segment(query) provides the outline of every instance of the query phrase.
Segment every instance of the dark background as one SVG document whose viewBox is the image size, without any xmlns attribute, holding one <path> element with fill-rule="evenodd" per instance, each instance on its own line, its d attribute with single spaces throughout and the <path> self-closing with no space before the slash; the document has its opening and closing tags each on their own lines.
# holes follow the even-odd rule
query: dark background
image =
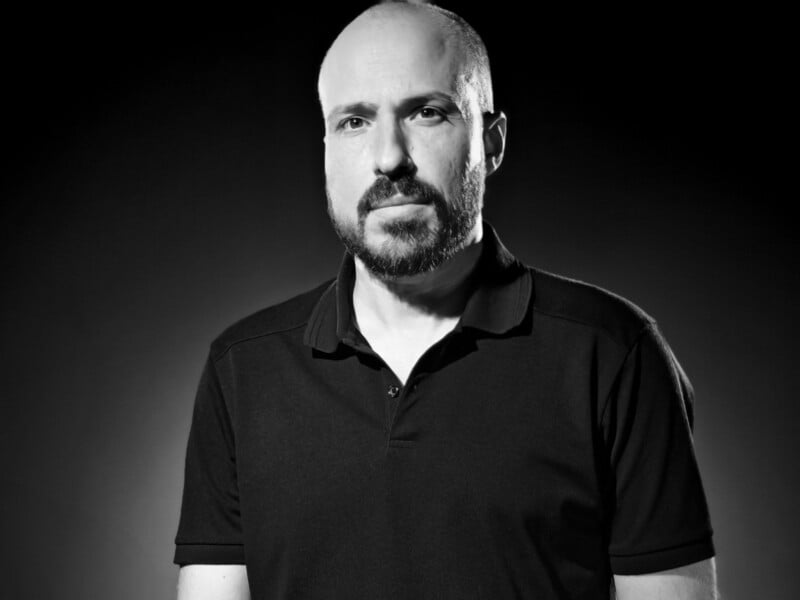
<svg viewBox="0 0 800 600">
<path fill-rule="evenodd" d="M 24 15 L 7 19 L 2 46 L 3 109 L 2 230 L 3 253 L 1 442 L 2 506 L 0 569 L 6 598 L 173 598 L 177 569 L 171 562 L 182 484 L 182 465 L 195 387 L 210 340 L 232 321 L 333 276 L 342 252 L 325 215 L 322 127 L 315 91 L 317 66 L 337 31 L 367 4 L 321 8 L 297 4 L 262 15 L 201 15 L 203 24 L 162 14 Z M 712 511 L 721 589 L 726 599 L 798 597 L 798 522 L 797 359 L 793 293 L 797 286 L 795 224 L 782 203 L 790 198 L 779 180 L 790 169 L 786 81 L 789 75 L 779 16 L 694 8 L 558 14 L 534 8 L 528 18 L 501 2 L 452 5 L 484 35 L 493 65 L 497 104 L 510 117 L 506 161 L 489 182 L 485 213 L 509 248 L 529 264 L 601 285 L 629 298 L 655 316 L 696 388 L 696 448 Z"/>
</svg>

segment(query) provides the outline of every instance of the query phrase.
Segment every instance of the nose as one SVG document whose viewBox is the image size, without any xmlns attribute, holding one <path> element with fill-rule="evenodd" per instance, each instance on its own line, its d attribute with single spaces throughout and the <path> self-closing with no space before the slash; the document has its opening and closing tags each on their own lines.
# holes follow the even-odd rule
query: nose
<svg viewBox="0 0 800 600">
<path fill-rule="evenodd" d="M 378 125 L 375 138 L 374 155 L 375 162 L 374 171 L 376 175 L 382 175 L 393 180 L 414 172 L 415 168 L 410 155 L 405 134 L 400 124 L 394 118 Z"/>
</svg>

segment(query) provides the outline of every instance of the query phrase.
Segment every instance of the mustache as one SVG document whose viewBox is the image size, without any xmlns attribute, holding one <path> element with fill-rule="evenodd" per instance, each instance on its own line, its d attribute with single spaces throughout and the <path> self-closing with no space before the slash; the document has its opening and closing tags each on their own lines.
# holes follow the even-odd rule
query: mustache
<svg viewBox="0 0 800 600">
<path fill-rule="evenodd" d="M 411 175 L 407 175 L 393 180 L 385 176 L 378 177 L 363 194 L 358 203 L 358 212 L 362 217 L 386 200 L 397 194 L 417 197 L 422 203 L 430 203 L 437 207 L 443 203 L 444 199 L 435 188 Z"/>
</svg>

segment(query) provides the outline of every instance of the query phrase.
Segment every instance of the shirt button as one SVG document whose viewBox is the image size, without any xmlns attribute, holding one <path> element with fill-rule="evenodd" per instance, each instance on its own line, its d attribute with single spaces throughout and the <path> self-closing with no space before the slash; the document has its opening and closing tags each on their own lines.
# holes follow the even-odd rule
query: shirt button
<svg viewBox="0 0 800 600">
<path fill-rule="evenodd" d="M 394 385 L 390 385 L 387 392 L 390 398 L 397 398 L 400 392 L 400 388 L 399 387 Z"/>
</svg>

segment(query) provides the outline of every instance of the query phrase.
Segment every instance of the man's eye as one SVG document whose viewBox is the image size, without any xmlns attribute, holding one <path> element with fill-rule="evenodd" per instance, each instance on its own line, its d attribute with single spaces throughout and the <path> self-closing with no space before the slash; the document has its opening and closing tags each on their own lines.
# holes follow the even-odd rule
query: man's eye
<svg viewBox="0 0 800 600">
<path fill-rule="evenodd" d="M 424 120 L 440 120 L 444 119 L 443 113 L 438 108 L 427 106 L 423 107 L 417 111 L 416 115 Z"/>
<path fill-rule="evenodd" d="M 363 118 L 359 117 L 350 117 L 343 120 L 340 124 L 340 129 L 347 130 L 354 130 L 359 129 L 365 126 L 366 122 Z"/>
</svg>

